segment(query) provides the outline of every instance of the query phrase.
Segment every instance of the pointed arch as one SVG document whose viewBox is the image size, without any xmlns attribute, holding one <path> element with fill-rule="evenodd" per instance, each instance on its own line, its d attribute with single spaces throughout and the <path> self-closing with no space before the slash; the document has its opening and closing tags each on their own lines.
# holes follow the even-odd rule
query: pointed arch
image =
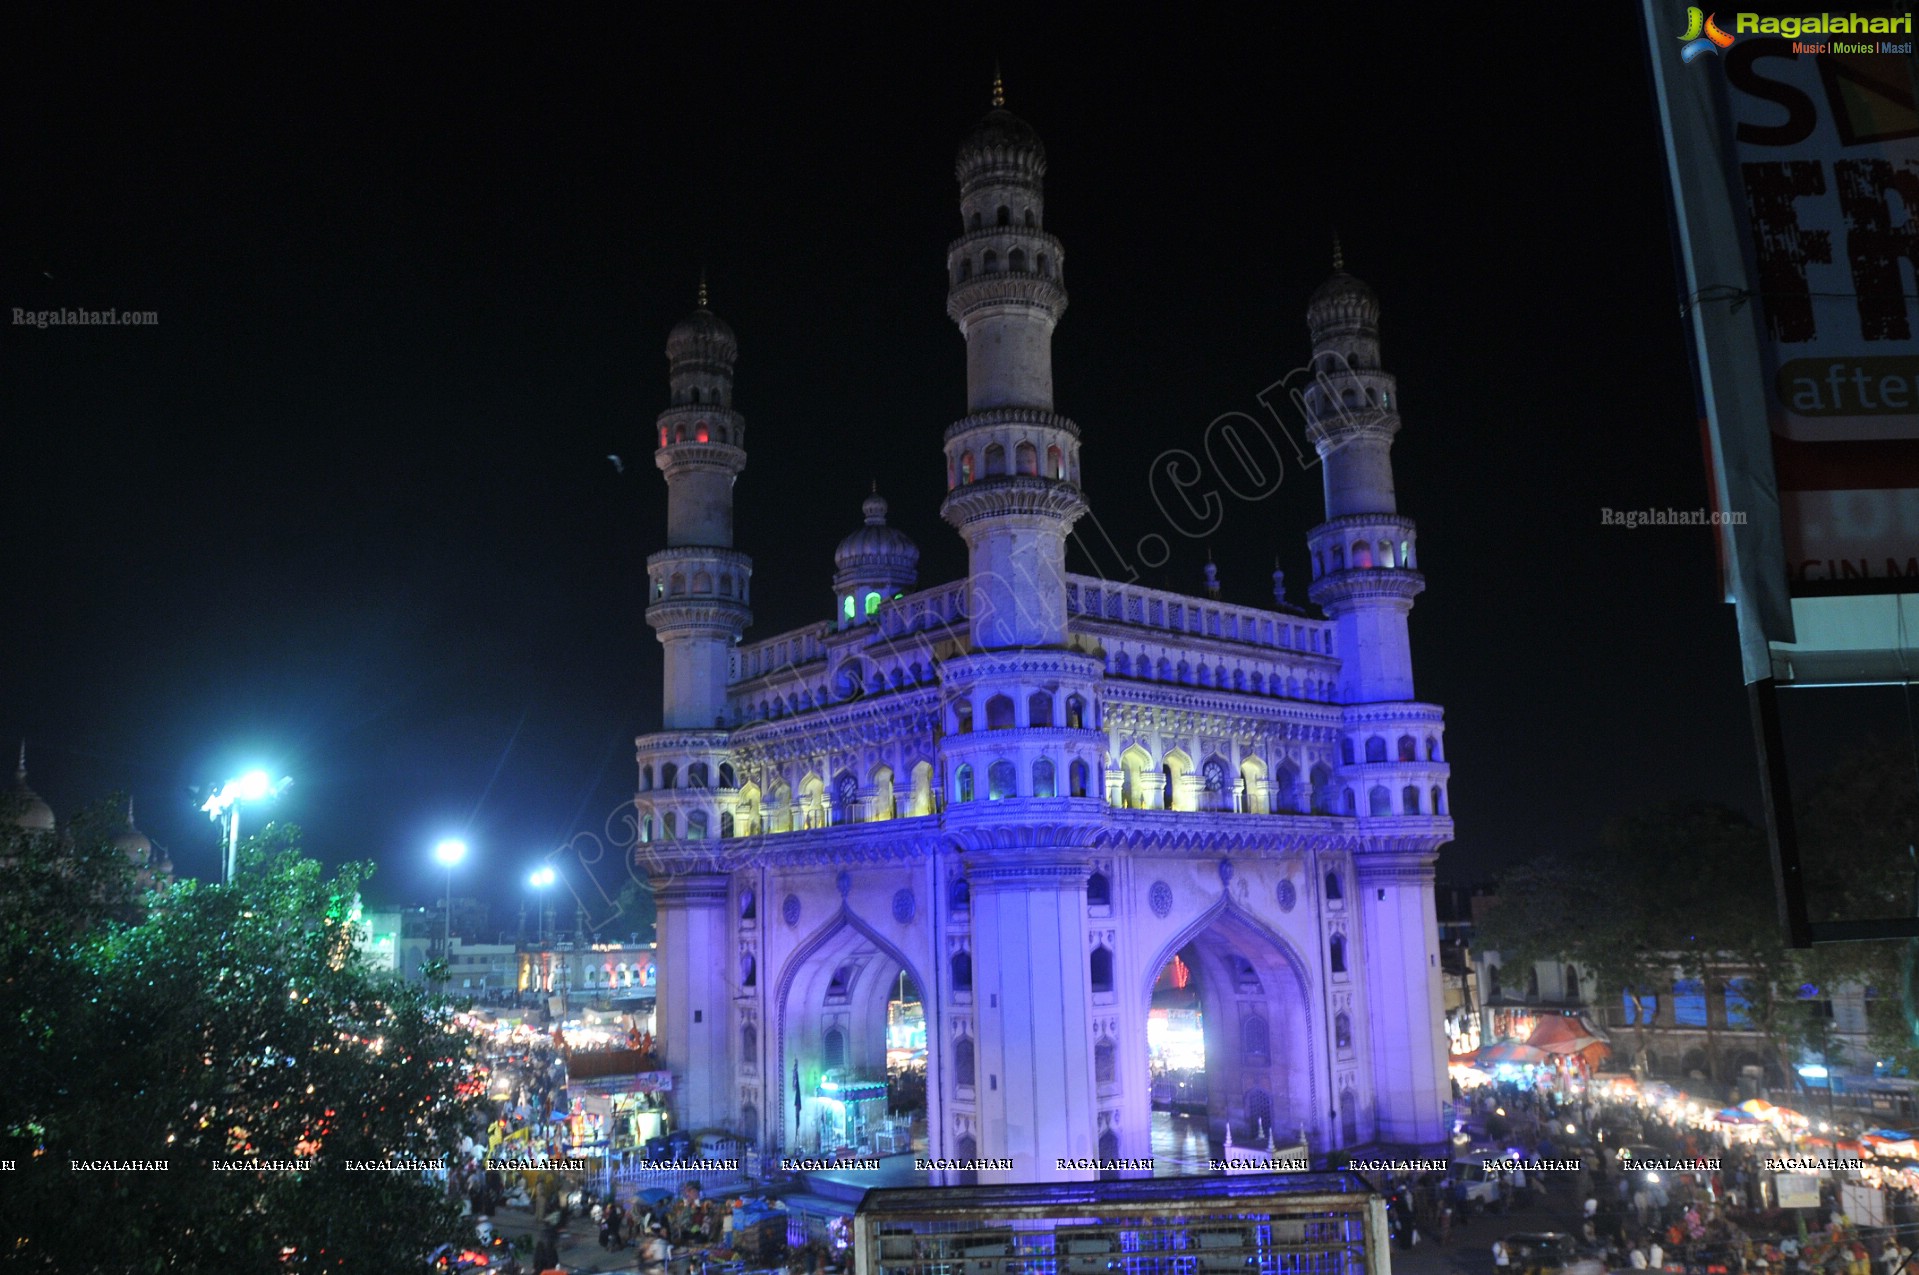
<svg viewBox="0 0 1919 1275">
<path fill-rule="evenodd" d="M 829 961 L 815 965 L 815 958 L 830 951 L 831 945 L 848 930 L 871 946 L 882 957 L 902 969 L 923 998 L 932 986 L 912 959 L 885 938 L 842 900 L 840 907 L 796 947 L 784 963 L 776 987 L 778 1058 L 772 1074 L 788 1085 L 795 1060 L 789 1048 L 789 1015 L 794 987 L 803 971 L 812 968 L 836 967 L 841 962 L 838 954 L 832 954 Z M 943 1062 L 929 1038 L 928 1061 L 929 1093 L 938 1092 Z M 889 980 L 868 978 L 859 980 L 867 995 L 884 996 L 892 984 Z M 790 1103 L 781 1102 L 780 1128 L 787 1130 L 786 1146 L 795 1145 Z"/>
</svg>

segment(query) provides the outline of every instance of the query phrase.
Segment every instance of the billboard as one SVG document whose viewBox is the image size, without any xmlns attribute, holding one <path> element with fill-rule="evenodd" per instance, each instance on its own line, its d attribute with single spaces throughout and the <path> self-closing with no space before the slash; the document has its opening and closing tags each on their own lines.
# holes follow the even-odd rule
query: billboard
<svg viewBox="0 0 1919 1275">
<path fill-rule="evenodd" d="M 1728 598 L 1737 604 L 1746 678 L 1829 685 L 1903 678 L 1901 628 L 1913 619 L 1886 599 L 1919 590 L 1919 351 L 1913 270 L 1919 267 L 1919 111 L 1914 105 L 1911 15 L 1886 11 L 1762 19 L 1748 12 L 1700 23 L 1695 8 L 1647 0 L 1643 9 L 1667 149 L 1677 235 L 1704 410 L 1714 499 L 1722 512 L 1738 514 L 1719 528 Z"/>
</svg>

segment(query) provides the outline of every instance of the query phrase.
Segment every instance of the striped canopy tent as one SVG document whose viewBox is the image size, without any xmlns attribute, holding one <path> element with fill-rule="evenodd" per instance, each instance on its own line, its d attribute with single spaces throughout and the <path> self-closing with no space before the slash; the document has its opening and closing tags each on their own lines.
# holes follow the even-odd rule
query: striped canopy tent
<svg viewBox="0 0 1919 1275">
<path fill-rule="evenodd" d="M 1541 1018 L 1526 1043 L 1546 1054 L 1570 1058 L 1577 1057 L 1589 1071 L 1610 1055 L 1610 1045 L 1582 1018 L 1564 1015 L 1549 1015 Z"/>
<path fill-rule="evenodd" d="M 1714 1120 L 1724 1124 L 1749 1126 L 1762 1123 L 1762 1118 L 1739 1107 L 1730 1107 L 1717 1112 Z"/>
<path fill-rule="evenodd" d="M 1861 1144 L 1869 1153 L 1881 1158 L 1919 1159 L 1919 1141 L 1913 1134 L 1901 1131 L 1885 1129 L 1874 1129 L 1863 1134 L 1860 1139 Z"/>
</svg>

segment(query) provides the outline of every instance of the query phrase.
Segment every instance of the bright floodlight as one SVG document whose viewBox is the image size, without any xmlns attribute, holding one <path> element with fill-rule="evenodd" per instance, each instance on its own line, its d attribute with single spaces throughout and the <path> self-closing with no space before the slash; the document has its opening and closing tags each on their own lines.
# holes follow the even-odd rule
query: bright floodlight
<svg viewBox="0 0 1919 1275">
<path fill-rule="evenodd" d="M 265 771 L 255 770 L 245 774 L 236 781 L 236 795 L 243 801 L 259 801 L 270 795 L 273 789 L 273 781 Z"/>
<path fill-rule="evenodd" d="M 530 884 L 537 888 L 544 888 L 553 884 L 557 876 L 551 867 L 543 867 L 531 873 Z"/>
<path fill-rule="evenodd" d="M 462 860 L 466 855 L 468 848 L 465 842 L 457 839 L 448 839 L 440 842 L 434 852 L 436 859 L 449 868 Z"/>
</svg>

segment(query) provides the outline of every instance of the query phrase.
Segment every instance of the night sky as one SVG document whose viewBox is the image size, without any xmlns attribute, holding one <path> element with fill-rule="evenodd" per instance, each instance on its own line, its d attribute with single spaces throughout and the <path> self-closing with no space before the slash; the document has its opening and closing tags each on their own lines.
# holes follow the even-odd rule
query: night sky
<svg viewBox="0 0 1919 1275">
<path fill-rule="evenodd" d="M 1153 505 L 1149 466 L 1169 446 L 1200 451 L 1206 427 L 1305 361 L 1305 301 L 1329 270 L 1331 236 L 1382 299 L 1385 364 L 1399 377 L 1405 426 L 1394 451 L 1402 510 L 1417 519 L 1427 588 L 1412 616 L 1420 696 L 1446 706 L 1458 838 L 1441 875 L 1468 880 L 1654 800 L 1690 794 L 1757 809 L 1756 780 L 1733 634 L 1707 530 L 1604 527 L 1601 509 L 1700 508 L 1706 487 L 1643 42 L 1625 5 L 1582 12 L 1575 37 L 1538 18 L 1456 32 L 1285 8 L 1284 20 L 1224 11 L 912 6 L 849 18 L 824 9 L 636 6 L 604 19 L 465 5 L 426 22 L 384 10 L 281 9 L 217 22 L 174 11 L 5 17 L 9 169 L 3 308 L 155 310 L 157 327 L 3 328 L 7 622 L 0 660 L 0 731 L 28 739 L 32 783 L 65 818 L 89 798 L 124 788 L 183 874 L 215 871 L 215 834 L 190 790 L 256 761 L 297 780 L 278 806 L 323 857 L 381 860 L 375 897 L 423 902 L 441 890 L 432 841 L 463 832 L 476 851 L 461 877 L 509 905 L 540 852 L 604 825 L 633 790 L 632 736 L 659 725 L 660 647 L 643 621 L 645 554 L 664 545 L 665 484 L 651 463 L 650 425 L 666 399 L 664 340 L 707 269 L 714 307 L 740 335 L 737 399 L 749 429 L 735 542 L 755 557 L 753 639 L 828 615 L 832 551 L 874 481 L 923 550 L 922 585 L 959 575 L 964 545 L 939 518 L 942 429 L 964 411 L 963 341 L 944 313 L 944 246 L 960 229 L 951 159 L 1003 64 L 1008 103 L 1048 144 L 1047 227 L 1064 239 L 1071 304 L 1055 340 L 1058 407 L 1084 430 L 1085 486 L 1097 517 L 1129 562 L 1074 563 L 1198 593 L 1209 548 L 1230 601 L 1267 604 L 1276 553 L 1303 601 L 1306 531 L 1322 515 L 1318 472 L 1291 472 L 1268 500 L 1233 502 L 1210 537 L 1182 535 Z M 1154 532 L 1173 547 L 1156 569 L 1133 548 Z"/>
</svg>

